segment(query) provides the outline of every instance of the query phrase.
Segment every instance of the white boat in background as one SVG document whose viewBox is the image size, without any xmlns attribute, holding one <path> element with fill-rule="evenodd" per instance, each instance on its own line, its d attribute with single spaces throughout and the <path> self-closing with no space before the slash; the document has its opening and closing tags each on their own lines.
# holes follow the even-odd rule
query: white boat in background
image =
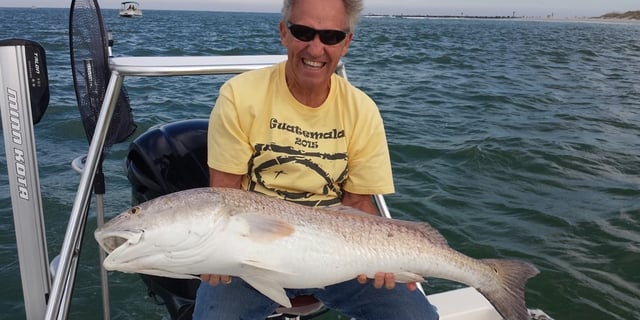
<svg viewBox="0 0 640 320">
<path fill-rule="evenodd" d="M 121 8 L 118 14 L 122 17 L 140 17 L 142 16 L 142 12 L 139 7 L 139 3 L 134 1 L 125 1 L 121 2 Z"/>
</svg>

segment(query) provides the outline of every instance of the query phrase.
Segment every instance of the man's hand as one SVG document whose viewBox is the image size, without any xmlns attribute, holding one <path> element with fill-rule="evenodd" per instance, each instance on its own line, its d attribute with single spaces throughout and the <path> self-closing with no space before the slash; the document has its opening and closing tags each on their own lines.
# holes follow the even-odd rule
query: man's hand
<svg viewBox="0 0 640 320">
<path fill-rule="evenodd" d="M 375 274 L 373 281 L 373 286 L 378 289 L 384 287 L 389 290 L 394 288 L 396 284 L 395 277 L 393 273 L 379 272 Z M 366 275 L 362 274 L 357 277 L 358 283 L 365 284 L 369 281 Z M 417 288 L 417 283 L 413 282 L 410 282 L 405 284 L 410 291 L 415 291 Z"/>
<path fill-rule="evenodd" d="M 226 285 L 231 283 L 231 276 L 225 275 L 205 274 L 200 276 L 201 280 L 207 282 L 208 282 L 208 284 L 212 286 L 216 286 L 221 283 Z"/>
</svg>

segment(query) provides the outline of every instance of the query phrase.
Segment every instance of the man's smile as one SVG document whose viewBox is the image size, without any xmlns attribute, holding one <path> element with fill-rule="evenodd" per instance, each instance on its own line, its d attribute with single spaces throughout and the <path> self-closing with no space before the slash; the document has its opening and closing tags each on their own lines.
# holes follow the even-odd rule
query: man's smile
<svg viewBox="0 0 640 320">
<path fill-rule="evenodd" d="M 306 59 L 303 58 L 302 61 L 306 66 L 314 67 L 315 68 L 319 68 L 323 67 L 326 63 L 317 61 L 314 61 Z"/>
</svg>

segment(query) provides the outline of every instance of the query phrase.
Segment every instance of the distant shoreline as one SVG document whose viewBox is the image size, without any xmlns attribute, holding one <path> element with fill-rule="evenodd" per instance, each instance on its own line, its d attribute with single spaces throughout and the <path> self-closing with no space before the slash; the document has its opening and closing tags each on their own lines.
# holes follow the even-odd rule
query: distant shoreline
<svg viewBox="0 0 640 320">
<path fill-rule="evenodd" d="M 624 13 L 609 13 L 596 17 L 576 17 L 570 18 L 554 17 L 552 14 L 545 17 L 539 16 L 516 16 L 515 14 L 511 16 L 502 16 L 498 15 L 494 16 L 486 15 L 425 15 L 410 14 L 408 15 L 402 14 L 367 14 L 363 16 L 366 17 L 374 18 L 381 17 L 400 18 L 409 19 L 507 19 L 511 20 L 513 19 L 536 20 L 550 20 L 561 21 L 565 20 L 588 21 L 640 21 L 640 11 L 628 11 Z"/>
<path fill-rule="evenodd" d="M 640 10 L 636 11 L 628 11 L 624 13 L 608 13 L 601 16 L 600 18 L 608 19 L 612 19 L 633 20 L 640 20 Z"/>
<path fill-rule="evenodd" d="M 620 18 L 613 18 L 608 16 L 592 17 L 550 17 L 528 16 L 464 16 L 442 15 L 404 15 L 382 14 L 365 14 L 363 18 L 386 18 L 409 19 L 448 19 L 491 20 L 502 20 L 525 21 L 537 21 L 560 22 L 592 22 L 615 23 L 640 23 L 640 19 Z"/>
<path fill-rule="evenodd" d="M 410 19 L 435 19 L 439 18 L 444 19 L 456 19 L 460 18 L 471 19 L 518 19 L 523 17 L 515 16 L 481 16 L 459 15 L 415 15 L 393 14 L 367 14 L 363 16 L 366 17 L 374 18 L 379 17 L 401 18 Z"/>
</svg>

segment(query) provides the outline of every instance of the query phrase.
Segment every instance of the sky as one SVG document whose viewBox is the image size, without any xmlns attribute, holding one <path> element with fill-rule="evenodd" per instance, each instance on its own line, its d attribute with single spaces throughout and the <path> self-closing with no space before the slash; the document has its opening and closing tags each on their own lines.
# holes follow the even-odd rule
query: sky
<svg viewBox="0 0 640 320">
<path fill-rule="evenodd" d="M 514 14 L 520 16 L 546 17 L 552 15 L 556 17 L 591 17 L 613 12 L 624 12 L 634 10 L 640 10 L 640 0 L 634 0 L 393 0 L 364 0 L 365 6 L 364 14 L 400 14 L 443 15 L 494 15 L 509 16 Z M 141 5 L 141 9 L 186 10 L 266 12 L 279 12 L 282 1 L 278 0 L 137 0 Z M 71 0 L 1 0 L 0 7 L 69 7 Z M 100 8 L 120 8 L 120 0 L 99 0 Z"/>
</svg>

